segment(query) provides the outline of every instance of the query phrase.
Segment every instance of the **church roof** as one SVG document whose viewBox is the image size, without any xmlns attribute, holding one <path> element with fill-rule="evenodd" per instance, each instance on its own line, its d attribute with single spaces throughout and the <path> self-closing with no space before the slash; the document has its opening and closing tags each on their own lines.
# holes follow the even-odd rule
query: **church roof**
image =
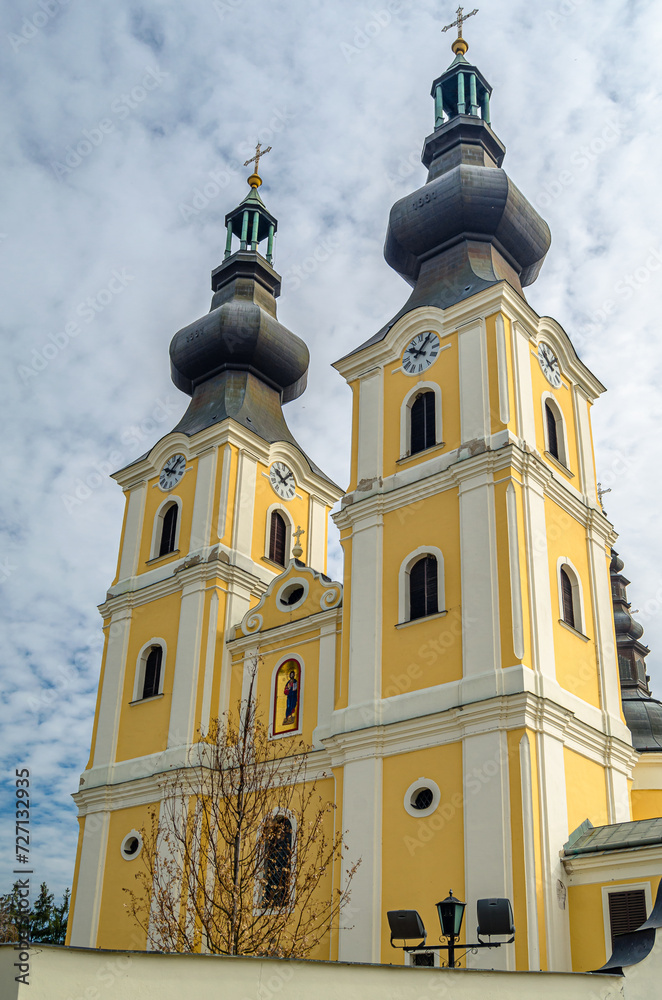
<svg viewBox="0 0 662 1000">
<path fill-rule="evenodd" d="M 568 857 L 591 853 L 639 848 L 647 846 L 662 845 L 662 817 L 595 827 L 587 820 L 576 832 L 579 836 L 573 835 L 564 846 L 564 855 Z"/>
</svg>

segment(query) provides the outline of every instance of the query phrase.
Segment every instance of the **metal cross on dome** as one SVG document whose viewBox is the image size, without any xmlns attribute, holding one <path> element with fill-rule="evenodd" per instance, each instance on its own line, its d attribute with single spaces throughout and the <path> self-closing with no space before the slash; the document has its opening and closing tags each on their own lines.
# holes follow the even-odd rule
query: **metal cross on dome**
<svg viewBox="0 0 662 1000">
<path fill-rule="evenodd" d="M 252 163 L 255 162 L 255 174 L 259 174 L 259 162 L 261 158 L 272 150 L 272 147 L 270 146 L 263 150 L 261 148 L 261 144 L 258 140 L 256 147 L 256 153 L 254 157 L 245 161 L 244 166 L 248 166 Z"/>
<path fill-rule="evenodd" d="M 479 9 L 475 9 L 468 14 L 464 16 L 464 8 L 460 6 L 456 12 L 457 16 L 457 20 L 441 29 L 444 33 L 454 27 L 458 27 L 458 38 L 463 38 L 462 30 L 464 22 L 469 18 L 479 12 Z"/>
</svg>

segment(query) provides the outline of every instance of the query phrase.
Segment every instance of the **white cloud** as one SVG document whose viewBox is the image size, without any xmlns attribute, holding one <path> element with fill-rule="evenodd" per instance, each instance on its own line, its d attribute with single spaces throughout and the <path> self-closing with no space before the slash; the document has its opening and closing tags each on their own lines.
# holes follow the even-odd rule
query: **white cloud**
<svg viewBox="0 0 662 1000">
<path fill-rule="evenodd" d="M 3 498 L 0 586 L 5 631 L 1 712 L 6 769 L 27 764 L 34 770 L 35 874 L 60 890 L 71 881 L 76 833 L 72 792 L 87 760 L 101 645 L 97 605 L 114 574 L 123 505 L 121 491 L 105 474 L 113 453 L 130 462 L 173 424 L 188 402 L 169 383 L 168 344 L 175 331 L 209 309 L 209 272 L 223 256 L 223 217 L 245 194 L 243 167 L 258 137 L 274 148 L 263 164 L 265 202 L 280 221 L 275 264 L 285 278 L 278 316 L 312 349 L 309 391 L 285 412 L 302 447 L 340 484 L 348 480 L 350 393 L 329 364 L 379 329 L 403 305 L 409 289 L 384 263 L 381 251 L 390 204 L 426 179 L 417 157 L 433 122 L 429 83 L 449 64 L 448 38 L 438 31 L 452 12 L 431 1 L 399 4 L 207 2 L 183 5 L 167 0 L 146 9 L 130 0 L 51 1 L 49 20 L 34 16 L 46 6 L 26 0 L 1 12 L 4 185 L 0 221 L 5 359 L 0 375 L 9 428 L 2 446 Z M 653 3 L 596 5 L 569 0 L 532 11 L 530 3 L 496 0 L 467 26 L 472 55 L 494 87 L 493 126 L 508 147 L 505 169 L 551 224 L 554 242 L 540 279 L 526 294 L 537 311 L 557 317 L 609 392 L 593 409 L 599 476 L 613 488 L 605 503 L 618 530 L 635 608 L 643 608 L 653 678 L 662 695 L 662 672 L 654 666 L 662 646 L 662 572 L 655 510 L 662 485 L 658 426 L 660 373 L 658 252 L 662 253 L 662 213 L 657 174 L 662 147 L 659 84 L 655 75 L 662 33 L 662 18 Z M 181 211 L 215 174 L 225 179 L 223 189 L 191 217 Z M 98 298 L 116 272 L 132 275 L 119 293 Z M 79 308 L 90 296 L 101 307 L 88 321 Z M 7 816 L 0 832 L 7 856 L 13 833 Z M 172 413 L 162 423 L 153 415 L 163 403 Z M 45 360 L 33 377 L 18 372 Z M 331 571 L 340 573 L 337 546 Z M 62 336 L 72 322 L 80 331 Z"/>
</svg>

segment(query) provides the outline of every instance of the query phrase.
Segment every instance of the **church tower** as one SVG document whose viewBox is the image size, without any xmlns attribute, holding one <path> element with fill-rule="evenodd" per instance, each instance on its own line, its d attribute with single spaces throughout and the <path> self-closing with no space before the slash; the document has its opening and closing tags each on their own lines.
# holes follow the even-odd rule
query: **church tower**
<svg viewBox="0 0 662 1000">
<path fill-rule="evenodd" d="M 334 365 L 350 386 L 353 401 L 350 482 L 345 495 L 302 452 L 285 423 L 281 406 L 304 392 L 308 348 L 276 320 L 280 278 L 272 266 L 276 221 L 260 198 L 257 164 L 246 199 L 228 216 L 225 258 L 212 274 L 213 301 L 209 314 L 177 333 L 170 347 L 173 382 L 192 399 L 180 423 L 142 458 L 114 475 L 128 497 L 117 575 L 101 608 L 106 636 L 90 761 L 76 796 L 81 824 L 69 943 L 94 947 L 145 948 L 125 915 L 123 887 L 130 885 L 150 807 L 158 810 L 165 774 L 186 765 L 188 751 L 213 720 L 245 698 L 251 669 L 271 740 L 295 734 L 310 748 L 311 773 L 347 844 L 342 863 L 326 874 L 325 893 L 341 887 L 358 860 L 349 914 L 332 927 L 313 958 L 380 963 L 415 960 L 391 948 L 387 910 L 418 909 L 432 939 L 436 902 L 451 890 L 467 903 L 467 940 L 472 938 L 477 899 L 503 896 L 513 901 L 515 944 L 466 957 L 467 966 L 529 970 L 595 970 L 611 955 L 612 913 L 625 914 L 635 893 L 639 916 L 656 893 L 662 847 L 662 714 L 646 683 L 641 627 L 632 620 L 614 532 L 598 498 L 590 410 L 605 388 L 580 359 L 560 324 L 535 312 L 524 297 L 550 249 L 550 229 L 502 169 L 506 149 L 491 126 L 491 86 L 467 56 L 461 10 L 453 63 L 433 82 L 434 128 L 422 146 L 427 182 L 392 207 L 384 250 L 387 262 L 412 287 L 408 300 L 389 323 Z M 325 577 L 327 517 L 339 499 L 335 519 L 345 556 L 342 585 Z"/>
<path fill-rule="evenodd" d="M 185 764 L 190 746 L 228 708 L 232 683 L 231 663 L 226 644 L 228 633 L 289 562 L 297 525 L 305 532 L 307 563 L 323 573 L 326 567 L 328 513 L 342 493 L 304 454 L 285 423 L 281 405 L 298 397 L 305 390 L 309 357 L 307 345 L 278 322 L 275 308 L 282 281 L 272 265 L 277 222 L 259 196 L 260 177 L 255 172 L 249 179 L 250 192 L 236 210 L 228 214 L 225 256 L 212 273 L 213 296 L 210 313 L 175 334 L 170 347 L 172 380 L 192 400 L 181 421 L 144 456 L 114 475 L 127 497 L 117 574 L 100 609 L 104 623 L 105 643 L 90 760 L 75 797 L 79 810 L 80 831 L 69 938 L 72 945 L 144 948 L 145 942 L 126 919 L 122 887 L 130 885 L 126 862 L 140 850 L 140 834 L 150 807 L 159 805 L 162 774 Z"/>
<path fill-rule="evenodd" d="M 345 752 L 343 820 L 363 861 L 352 897 L 362 917 L 341 957 L 390 960 L 385 910 L 418 908 L 427 927 L 435 927 L 434 896 L 461 885 L 470 908 L 480 896 L 514 899 L 516 946 L 468 958 L 469 964 L 537 969 L 571 967 L 565 877 L 559 854 L 570 833 L 588 817 L 597 826 L 631 819 L 628 785 L 634 758 L 629 734 L 622 718 L 609 575 L 613 530 L 598 501 L 589 412 L 604 388 L 578 357 L 564 329 L 528 306 L 523 289 L 536 279 L 550 244 L 549 228 L 502 169 L 505 148 L 490 125 L 490 84 L 466 56 L 468 46 L 461 36 L 453 45 L 455 61 L 432 85 L 436 125 L 423 144 L 427 183 L 392 206 L 384 250 L 387 262 L 413 287 L 405 306 L 375 335 L 334 365 L 353 390 L 352 480 L 336 519 L 345 553 L 342 689 L 334 716 L 335 742 Z M 364 913 L 379 910 L 369 932 Z"/>
</svg>

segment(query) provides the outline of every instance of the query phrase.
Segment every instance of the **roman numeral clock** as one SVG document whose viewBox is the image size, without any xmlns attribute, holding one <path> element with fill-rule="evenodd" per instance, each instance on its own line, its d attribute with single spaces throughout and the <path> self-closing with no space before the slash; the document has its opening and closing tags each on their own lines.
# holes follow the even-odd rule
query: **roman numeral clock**
<svg viewBox="0 0 662 1000">
<path fill-rule="evenodd" d="M 412 339 L 404 351 L 402 367 L 406 374 L 417 375 L 428 369 L 435 362 L 440 350 L 440 343 L 438 335 L 434 332 L 420 333 Z"/>
</svg>

